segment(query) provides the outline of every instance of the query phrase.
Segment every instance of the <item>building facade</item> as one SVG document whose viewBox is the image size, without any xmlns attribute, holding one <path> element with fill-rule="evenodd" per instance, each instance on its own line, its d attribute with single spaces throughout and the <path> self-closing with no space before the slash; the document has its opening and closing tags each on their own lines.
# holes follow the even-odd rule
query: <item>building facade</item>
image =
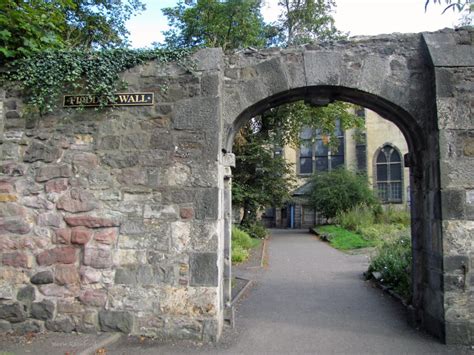
<svg viewBox="0 0 474 355">
<path fill-rule="evenodd" d="M 297 186 L 292 193 L 292 200 L 281 208 L 271 208 L 266 211 L 263 218 L 267 226 L 283 228 L 309 228 L 317 224 L 326 222 L 324 218 L 308 204 L 308 196 L 311 190 L 310 177 L 315 173 L 333 170 L 342 167 L 349 170 L 366 174 L 370 185 L 374 188 L 382 204 L 391 206 L 395 208 L 407 208 L 410 201 L 409 182 L 409 170 L 404 163 L 404 155 L 408 153 L 407 143 L 402 133 L 397 126 L 369 109 L 361 108 L 354 108 L 356 114 L 364 118 L 365 122 L 365 130 L 352 129 L 344 131 L 337 124 L 336 133 L 338 141 L 338 151 L 332 151 L 325 143 L 325 137 L 317 130 L 303 129 L 301 133 L 301 146 L 297 149 L 287 146 L 275 153 L 282 154 L 285 159 L 293 165 L 297 180 Z"/>
</svg>

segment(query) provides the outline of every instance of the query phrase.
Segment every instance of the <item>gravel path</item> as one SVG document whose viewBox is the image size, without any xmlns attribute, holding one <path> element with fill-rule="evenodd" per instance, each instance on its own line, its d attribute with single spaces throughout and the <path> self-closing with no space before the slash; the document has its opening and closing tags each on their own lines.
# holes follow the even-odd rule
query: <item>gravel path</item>
<svg viewBox="0 0 474 355">
<path fill-rule="evenodd" d="M 237 309 L 236 329 L 226 330 L 220 342 L 214 345 L 202 345 L 194 343 L 180 344 L 137 343 L 131 340 L 119 342 L 109 350 L 111 354 L 175 354 L 179 353 L 254 354 L 470 354 L 468 348 L 448 347 L 422 332 L 414 330 L 407 325 L 404 307 L 362 279 L 362 273 L 367 267 L 367 257 L 363 255 L 349 255 L 335 250 L 306 232 L 301 231 L 273 230 L 269 246 L 268 266 L 263 270 L 249 270 L 245 276 L 256 278 L 256 284 Z"/>
</svg>

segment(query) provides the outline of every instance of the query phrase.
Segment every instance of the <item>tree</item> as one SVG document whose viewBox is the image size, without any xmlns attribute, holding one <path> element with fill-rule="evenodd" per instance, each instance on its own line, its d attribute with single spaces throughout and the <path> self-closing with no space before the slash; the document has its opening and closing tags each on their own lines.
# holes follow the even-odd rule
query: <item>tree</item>
<svg viewBox="0 0 474 355">
<path fill-rule="evenodd" d="M 281 30 L 284 34 L 283 36 L 284 40 L 283 44 L 288 45 L 294 45 L 307 43 L 316 40 L 323 41 L 332 40 L 344 37 L 342 33 L 336 29 L 334 19 L 331 14 L 335 6 L 334 0 L 280 0 L 279 5 L 283 9 L 278 22 Z"/>
<path fill-rule="evenodd" d="M 442 13 L 444 14 L 446 11 L 451 10 L 456 11 L 463 15 L 459 21 L 459 25 L 468 25 L 472 24 L 472 19 L 471 14 L 474 10 L 474 3 L 470 0 L 444 0 L 445 7 Z M 441 5 L 443 1 L 439 0 L 431 0 L 435 4 L 439 4 Z M 429 4 L 430 4 L 430 0 L 426 0 L 425 5 L 425 12 Z"/>
<path fill-rule="evenodd" d="M 290 198 L 290 192 L 294 183 L 294 177 L 289 165 L 282 156 L 274 156 L 273 147 L 259 132 L 255 132 L 251 122 L 241 129 L 234 145 L 234 152 L 236 156 L 236 168 L 233 173 L 233 203 L 238 206 L 242 207 L 244 212 L 241 225 L 252 225 L 256 220 L 258 210 L 266 206 L 280 206 Z"/>
<path fill-rule="evenodd" d="M 179 1 L 177 6 L 163 9 L 163 13 L 167 16 L 171 29 L 164 32 L 165 38 L 165 47 L 193 47 L 197 46 L 220 47 L 224 50 L 242 48 L 250 46 L 257 47 L 263 47 L 272 36 L 270 26 L 265 25 L 260 12 L 260 0 L 229 0 L 225 1 L 213 0 L 198 0 L 194 2 L 188 1 Z"/>
<path fill-rule="evenodd" d="M 30 0 L 26 1 L 10 0 L 1 0 L 0 5 L 0 60 L 3 61 L 26 56 L 48 49 L 77 48 L 83 49 L 119 47 L 126 45 L 126 38 L 128 34 L 124 23 L 135 13 L 144 9 L 144 5 L 138 0 Z"/>
</svg>

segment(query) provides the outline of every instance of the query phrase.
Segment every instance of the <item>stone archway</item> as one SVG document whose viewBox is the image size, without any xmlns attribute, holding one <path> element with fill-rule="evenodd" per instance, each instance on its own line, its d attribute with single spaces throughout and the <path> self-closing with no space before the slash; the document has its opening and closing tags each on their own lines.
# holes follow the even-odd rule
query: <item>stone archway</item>
<svg viewBox="0 0 474 355">
<path fill-rule="evenodd" d="M 446 33 L 435 34 L 391 36 L 360 39 L 351 43 L 315 46 L 287 50 L 245 51 L 226 58 L 224 97 L 225 146 L 230 152 L 234 135 L 244 122 L 270 108 L 283 103 L 301 100 L 322 105 L 337 100 L 354 103 L 369 108 L 397 125 L 405 136 L 410 151 L 405 157 L 405 165 L 409 167 L 412 190 L 413 290 L 412 317 L 432 333 L 448 342 L 472 342 L 472 303 L 469 299 L 469 265 L 472 248 L 466 238 L 472 234 L 472 226 L 467 215 L 471 184 L 467 184 L 461 174 L 451 174 L 453 178 L 447 185 L 445 165 L 437 152 L 445 150 L 447 128 L 446 122 L 452 121 L 458 123 L 457 129 L 465 130 L 464 137 L 472 133 L 472 120 L 456 116 L 456 113 L 472 115 L 471 110 L 447 113 L 439 110 L 448 103 L 444 96 L 457 97 L 453 91 L 446 94 L 442 76 L 449 76 L 452 83 L 454 74 L 437 66 L 456 67 L 467 75 L 472 75 L 472 60 L 439 63 L 441 49 L 456 48 L 458 53 L 469 50 L 472 56 L 472 46 L 462 47 L 461 32 L 452 37 Z M 457 207 L 459 214 L 451 215 L 452 203 L 464 202 L 465 207 Z M 466 172 L 472 170 L 467 160 L 460 169 Z M 467 102 L 461 94 L 456 98 L 462 107 Z M 465 142 L 456 141 L 457 146 L 473 144 L 466 138 Z M 462 226 L 467 229 L 456 236 L 453 232 Z M 450 99 L 451 108 L 455 101 Z M 441 41 L 447 47 L 439 46 Z M 458 246 L 454 251 L 452 245 Z"/>
<path fill-rule="evenodd" d="M 153 61 L 123 73 L 131 92 L 155 93 L 156 102 L 144 107 L 123 107 L 112 110 L 72 112 L 60 109 L 44 117 L 24 118 L 22 99 L 17 92 L 0 88 L 0 287 L 0 316 L 2 329 L 47 329 L 55 331 L 118 331 L 134 334 L 205 340 L 220 338 L 229 289 L 230 188 L 233 134 L 247 118 L 278 103 L 303 99 L 319 103 L 340 100 L 362 104 L 395 123 L 404 133 L 411 153 L 405 158 L 411 170 L 414 203 L 413 226 L 416 279 L 414 283 L 414 316 L 433 333 L 449 343 L 474 343 L 472 288 L 474 284 L 472 239 L 474 214 L 474 124 L 472 117 L 474 58 L 471 29 L 433 33 L 371 37 L 288 49 L 246 50 L 225 56 L 220 49 L 203 49 L 194 54 L 195 69 L 192 74 L 172 62 L 160 68 Z"/>
</svg>

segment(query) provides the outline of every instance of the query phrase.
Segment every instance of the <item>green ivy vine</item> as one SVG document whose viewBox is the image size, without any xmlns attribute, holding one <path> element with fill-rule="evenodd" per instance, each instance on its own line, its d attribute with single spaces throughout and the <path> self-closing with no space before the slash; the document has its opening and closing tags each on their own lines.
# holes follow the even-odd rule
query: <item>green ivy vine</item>
<svg viewBox="0 0 474 355">
<path fill-rule="evenodd" d="M 36 112 L 41 115 L 53 111 L 56 107 L 61 95 L 67 90 L 71 90 L 75 93 L 81 91 L 100 98 L 100 107 L 103 107 L 112 100 L 115 93 L 127 85 L 121 80 L 119 74 L 126 70 L 150 60 L 156 60 L 160 63 L 175 62 L 187 69 L 192 71 L 192 64 L 189 59 L 192 50 L 186 49 L 112 49 L 107 50 L 88 52 L 80 50 L 49 50 L 24 58 L 13 61 L 7 66 L 7 70 L 2 73 L 2 81 L 12 83 L 23 92 L 25 102 L 31 111 Z"/>
</svg>

